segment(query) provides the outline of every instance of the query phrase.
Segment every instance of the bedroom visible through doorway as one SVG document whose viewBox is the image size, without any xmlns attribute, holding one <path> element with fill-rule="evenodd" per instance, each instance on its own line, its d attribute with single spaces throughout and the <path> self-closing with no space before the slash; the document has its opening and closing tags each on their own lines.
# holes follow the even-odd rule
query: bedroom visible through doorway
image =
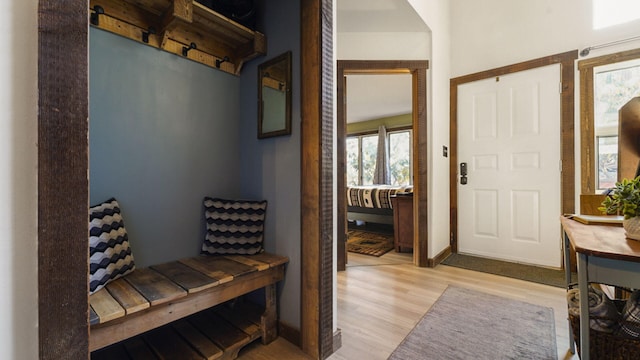
<svg viewBox="0 0 640 360">
<path fill-rule="evenodd" d="M 403 227 L 411 230 L 407 240 L 414 252 L 412 259 L 415 264 L 425 266 L 427 257 L 426 250 L 426 193 L 416 192 L 426 179 L 413 177 L 420 165 L 412 159 L 420 156 L 421 143 L 427 139 L 420 136 L 420 131 L 424 131 L 426 99 L 421 81 L 426 81 L 427 61 L 390 61 L 338 60 L 338 117 L 337 129 L 338 179 L 338 240 L 338 270 L 346 270 L 347 254 L 346 245 L 348 228 L 369 223 L 394 225 L 393 199 L 397 195 L 408 195 L 410 212 L 404 215 Z M 377 91 L 378 100 L 360 96 L 350 100 L 351 95 L 359 88 L 369 96 Z M 387 162 L 387 172 L 376 169 L 380 158 L 394 160 Z M 375 86 L 359 80 L 381 79 L 387 82 Z M 416 223 L 414 219 L 423 217 L 425 221 Z M 396 85 L 389 85 L 394 81 L 399 82 L 401 91 Z M 403 104 L 397 98 L 411 99 Z M 361 110 L 350 114 L 350 107 Z M 349 117 L 356 118 L 362 121 L 349 121 Z M 370 121 L 368 128 L 361 126 Z M 347 167 L 352 167 L 348 177 Z M 405 141 L 397 140 L 404 135 Z M 348 135 L 352 135 L 352 141 L 347 139 Z M 369 118 L 361 115 L 368 112 Z M 377 108 L 378 113 L 371 113 Z M 390 105 L 381 104 L 388 101 Z M 389 91 L 385 94 L 381 89 Z"/>
</svg>

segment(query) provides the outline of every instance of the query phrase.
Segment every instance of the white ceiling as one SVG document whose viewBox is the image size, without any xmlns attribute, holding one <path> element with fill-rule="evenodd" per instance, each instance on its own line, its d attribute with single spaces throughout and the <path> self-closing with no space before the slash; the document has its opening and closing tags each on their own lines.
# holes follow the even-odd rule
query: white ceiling
<svg viewBox="0 0 640 360">
<path fill-rule="evenodd" d="M 396 74 L 392 75 L 347 75 L 347 122 L 350 123 L 370 120 L 380 118 L 406 114 L 411 112 L 412 102 L 412 82 L 410 74 Z"/>
<path fill-rule="evenodd" d="M 429 29 L 407 0 L 336 0 L 337 22 L 337 33 L 346 32 L 427 32 Z"/>
<path fill-rule="evenodd" d="M 411 76 L 407 74 L 398 75 L 350 75 L 347 79 L 347 122 L 349 123 L 411 113 Z M 429 32 L 429 28 L 406 0 L 336 0 L 336 36 L 339 43 L 341 33 L 362 33 Z"/>
</svg>

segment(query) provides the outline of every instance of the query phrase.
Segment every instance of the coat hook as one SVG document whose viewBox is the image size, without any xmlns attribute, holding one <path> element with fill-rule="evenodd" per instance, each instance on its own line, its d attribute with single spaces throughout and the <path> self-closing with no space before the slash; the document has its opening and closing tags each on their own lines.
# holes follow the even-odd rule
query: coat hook
<svg viewBox="0 0 640 360">
<path fill-rule="evenodd" d="M 104 14 L 104 8 L 99 5 L 95 5 L 93 9 L 94 11 L 90 16 L 90 21 L 92 25 L 98 26 L 99 24 L 99 15 Z"/>
<path fill-rule="evenodd" d="M 189 46 L 190 47 L 183 47 L 182 50 L 182 55 L 186 57 L 191 49 L 197 49 L 197 47 L 195 43 L 193 42 L 191 42 Z"/>
<path fill-rule="evenodd" d="M 149 27 L 147 31 L 143 31 L 142 34 L 142 40 L 144 43 L 148 43 L 149 41 L 149 35 L 152 34 L 156 34 L 156 31 L 154 27 Z"/>
<path fill-rule="evenodd" d="M 224 56 L 222 60 L 218 59 L 216 61 L 216 67 L 219 68 L 220 68 L 220 67 L 222 63 L 230 61 L 230 58 L 228 56 Z"/>
</svg>

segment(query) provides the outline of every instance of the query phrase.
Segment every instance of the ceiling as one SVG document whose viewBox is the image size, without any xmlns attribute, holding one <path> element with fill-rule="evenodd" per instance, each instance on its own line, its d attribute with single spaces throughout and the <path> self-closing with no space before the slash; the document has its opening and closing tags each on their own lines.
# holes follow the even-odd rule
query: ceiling
<svg viewBox="0 0 640 360">
<path fill-rule="evenodd" d="M 337 33 L 346 32 L 427 32 L 429 29 L 407 0 L 336 0 L 337 22 Z"/>
<path fill-rule="evenodd" d="M 347 122 L 352 123 L 393 116 L 406 114 L 411 112 L 412 104 L 412 79 L 411 74 L 395 74 L 391 75 L 347 75 Z"/>
<path fill-rule="evenodd" d="M 412 104 L 411 77 L 408 73 L 395 75 L 349 75 L 347 79 L 347 122 L 350 123 L 410 113 Z M 336 0 L 336 35 L 339 42 L 341 33 L 364 33 L 369 32 L 382 33 L 405 32 L 429 32 L 429 28 L 406 0 Z"/>
</svg>

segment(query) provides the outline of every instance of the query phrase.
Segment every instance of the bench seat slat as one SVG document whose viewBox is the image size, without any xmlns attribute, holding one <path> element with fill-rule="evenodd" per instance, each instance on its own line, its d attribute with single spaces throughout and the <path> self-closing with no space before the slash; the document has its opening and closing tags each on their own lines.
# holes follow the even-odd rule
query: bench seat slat
<svg viewBox="0 0 640 360">
<path fill-rule="evenodd" d="M 214 279 L 218 279 L 220 284 L 232 281 L 235 277 L 252 272 L 257 271 L 255 267 L 250 266 L 218 256 L 200 256 L 196 257 L 179 260 L 180 262 Z"/>
<path fill-rule="evenodd" d="M 253 267 L 257 269 L 257 271 L 262 271 L 268 269 L 270 266 L 270 264 L 265 262 L 259 261 L 252 256 L 246 255 L 226 255 L 225 258 Z"/>
<path fill-rule="evenodd" d="M 270 267 L 273 267 L 285 264 L 289 261 L 288 257 L 264 252 L 262 253 L 256 254 L 250 256 L 255 260 L 263 262 L 270 264 Z"/>
<path fill-rule="evenodd" d="M 90 303 L 91 307 L 99 318 L 99 323 L 103 323 L 117 318 L 124 317 L 126 313 L 124 309 L 111 295 L 105 287 L 90 295 Z"/>
<path fill-rule="evenodd" d="M 211 278 L 178 261 L 177 261 L 151 266 L 151 268 L 162 274 L 175 283 L 179 285 L 190 293 L 197 292 L 219 284 L 219 280 Z"/>
<path fill-rule="evenodd" d="M 218 359 L 223 356 L 223 351 L 190 323 L 183 319 L 172 323 L 173 328 L 195 348 L 198 353 L 205 357 L 208 360 L 213 360 Z"/>
<path fill-rule="evenodd" d="M 150 307 L 149 302 L 134 288 L 124 278 L 120 278 L 107 284 L 106 287 L 109 292 L 120 304 L 125 310 L 127 315 L 143 310 Z"/>
<path fill-rule="evenodd" d="M 90 325 L 100 324 L 100 320 L 98 316 L 93 309 L 93 308 L 89 307 L 90 313 L 89 317 L 90 321 Z"/>
<path fill-rule="evenodd" d="M 129 273 L 125 278 L 132 286 L 150 302 L 151 306 L 153 306 L 168 302 L 187 296 L 187 292 L 183 289 L 159 273 L 149 268 L 141 268 Z"/>
<path fill-rule="evenodd" d="M 205 359 L 193 349 L 171 326 L 163 326 L 146 333 L 143 337 L 150 347 L 154 349 L 156 353 L 161 354 L 163 359 L 199 360 Z"/>
</svg>

